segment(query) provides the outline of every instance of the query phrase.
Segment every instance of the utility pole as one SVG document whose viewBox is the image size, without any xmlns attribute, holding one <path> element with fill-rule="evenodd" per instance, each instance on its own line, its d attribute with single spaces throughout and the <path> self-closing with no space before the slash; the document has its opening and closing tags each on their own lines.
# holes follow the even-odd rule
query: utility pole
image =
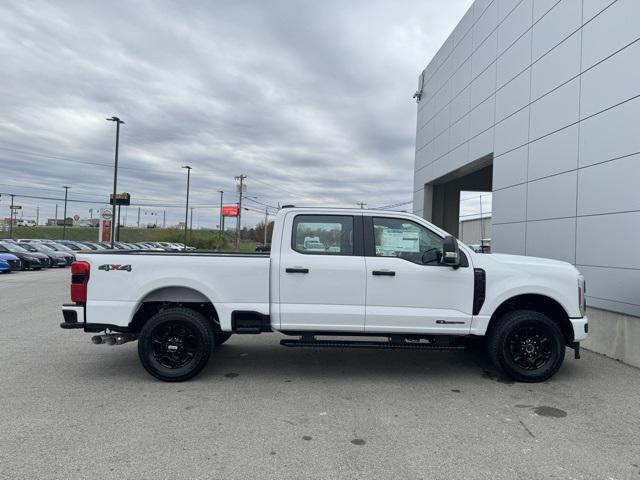
<svg viewBox="0 0 640 480">
<path fill-rule="evenodd" d="M 239 248 L 240 244 L 241 220 L 242 205 L 243 187 L 243 180 L 248 177 L 242 173 L 240 176 L 236 176 L 233 178 L 239 182 L 239 192 L 238 213 L 236 225 L 236 248 Z"/>
<path fill-rule="evenodd" d="M 40 225 L 39 224 L 39 206 L 37 206 L 36 209 L 36 226 Z"/>
<path fill-rule="evenodd" d="M 363 202 L 358 202 L 357 205 L 359 205 L 361 209 L 365 209 L 364 208 L 367 204 Z"/>
<path fill-rule="evenodd" d="M 267 244 L 267 240 L 268 220 L 268 210 L 266 206 L 265 208 L 265 212 L 264 231 L 264 239 L 263 244 L 265 245 Z"/>
<path fill-rule="evenodd" d="M 110 121 L 116 122 L 116 133 L 115 156 L 114 175 L 113 196 L 112 217 L 111 240 L 111 249 L 114 249 L 114 245 L 116 233 L 116 206 L 117 184 L 118 159 L 119 139 L 119 135 L 120 125 L 125 123 L 119 117 L 113 116 L 105 120 Z"/>
<path fill-rule="evenodd" d="M 140 228 L 140 219 L 141 207 L 138 208 L 137 223 L 137 228 Z"/>
<path fill-rule="evenodd" d="M 220 196 L 220 209 L 219 214 L 220 218 L 219 223 L 219 236 L 218 249 L 220 248 L 222 235 L 224 218 L 222 214 L 223 202 L 223 194 L 225 193 L 221 190 L 220 192 L 219 190 Z"/>
<path fill-rule="evenodd" d="M 185 218 L 185 222 L 184 245 L 184 249 L 186 252 L 187 242 L 187 233 L 188 233 L 187 229 L 189 210 L 189 200 L 190 178 L 190 174 L 192 167 L 190 166 L 182 166 L 182 168 L 187 169 L 188 174 L 187 177 L 187 190 L 186 199 Z"/>
<path fill-rule="evenodd" d="M 66 236 L 66 227 L 67 209 L 67 205 L 68 189 L 72 187 L 66 186 L 62 186 L 65 190 L 64 210 L 63 219 L 63 232 L 62 239 L 64 240 Z"/>
<path fill-rule="evenodd" d="M 166 210 L 167 209 L 163 210 L 163 223 L 162 225 L 164 229 L 166 226 Z"/>
<path fill-rule="evenodd" d="M 58 204 L 55 204 L 55 224 L 57 227 L 58 223 Z"/>
<path fill-rule="evenodd" d="M 14 199 L 15 195 L 14 194 L 10 194 L 11 198 L 10 213 L 10 217 L 9 234 L 9 238 L 12 238 L 13 223 L 14 211 Z"/>
</svg>

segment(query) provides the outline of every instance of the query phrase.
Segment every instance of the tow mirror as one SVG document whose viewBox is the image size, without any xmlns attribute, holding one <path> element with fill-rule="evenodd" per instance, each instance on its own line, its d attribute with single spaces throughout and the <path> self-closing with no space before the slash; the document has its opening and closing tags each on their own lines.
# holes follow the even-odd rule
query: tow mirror
<svg viewBox="0 0 640 480">
<path fill-rule="evenodd" d="M 460 255 L 457 240 L 452 236 L 446 236 L 443 240 L 443 251 L 442 258 L 441 262 L 454 268 L 458 268 L 460 261 Z"/>
</svg>

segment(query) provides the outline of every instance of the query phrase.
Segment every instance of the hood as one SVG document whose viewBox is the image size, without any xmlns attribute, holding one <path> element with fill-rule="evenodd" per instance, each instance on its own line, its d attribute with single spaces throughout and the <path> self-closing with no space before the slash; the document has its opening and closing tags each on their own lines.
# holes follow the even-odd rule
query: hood
<svg viewBox="0 0 640 480">
<path fill-rule="evenodd" d="M 571 264 L 565 261 L 536 257 L 518 255 L 502 254 L 495 254 L 476 254 L 474 257 L 474 266 L 481 268 L 484 266 L 490 267 L 492 265 L 497 267 L 500 266 L 509 270 L 514 270 L 520 272 L 538 273 L 551 272 L 555 272 L 561 275 L 567 274 L 571 276 L 580 275 L 579 271 Z"/>
<path fill-rule="evenodd" d="M 5 260 L 18 260 L 19 258 L 15 255 L 11 253 L 0 252 L 0 259 Z"/>
<path fill-rule="evenodd" d="M 560 267 L 564 268 L 569 267 L 573 268 L 573 265 L 567 262 L 559 260 L 519 255 L 503 254 L 489 254 L 490 257 L 502 263 L 514 265 L 515 266 L 520 265 L 550 267 Z"/>
</svg>

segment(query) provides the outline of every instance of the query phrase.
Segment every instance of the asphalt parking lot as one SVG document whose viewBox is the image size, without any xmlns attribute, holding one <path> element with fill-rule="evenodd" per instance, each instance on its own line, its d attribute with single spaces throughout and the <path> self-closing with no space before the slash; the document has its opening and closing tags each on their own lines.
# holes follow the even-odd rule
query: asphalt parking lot
<svg viewBox="0 0 640 480">
<path fill-rule="evenodd" d="M 428 352 L 289 349 L 279 346 L 279 334 L 236 337 L 216 351 L 207 369 L 192 381 L 173 385 L 156 381 L 139 365 L 135 343 L 115 347 L 91 345 L 89 333 L 60 330 L 60 304 L 68 299 L 68 270 L 28 272 L 0 276 L 0 478 L 214 479 L 257 478 L 477 479 L 551 478 L 568 479 L 640 479 L 640 370 L 586 351 L 579 362 L 568 352 L 565 366 L 552 380 L 541 384 L 513 384 L 492 370 L 480 352 Z"/>
</svg>

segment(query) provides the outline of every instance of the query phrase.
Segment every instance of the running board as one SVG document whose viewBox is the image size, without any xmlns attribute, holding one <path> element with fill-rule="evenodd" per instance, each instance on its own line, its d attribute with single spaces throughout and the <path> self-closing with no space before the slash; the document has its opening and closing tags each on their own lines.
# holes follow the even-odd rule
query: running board
<svg viewBox="0 0 640 480">
<path fill-rule="evenodd" d="M 315 340 L 295 340 L 283 339 L 279 342 L 282 346 L 291 347 L 333 348 L 348 348 L 371 349 L 393 349 L 416 350 L 463 350 L 467 347 L 458 345 L 438 345 L 425 343 L 372 341 Z"/>
</svg>

